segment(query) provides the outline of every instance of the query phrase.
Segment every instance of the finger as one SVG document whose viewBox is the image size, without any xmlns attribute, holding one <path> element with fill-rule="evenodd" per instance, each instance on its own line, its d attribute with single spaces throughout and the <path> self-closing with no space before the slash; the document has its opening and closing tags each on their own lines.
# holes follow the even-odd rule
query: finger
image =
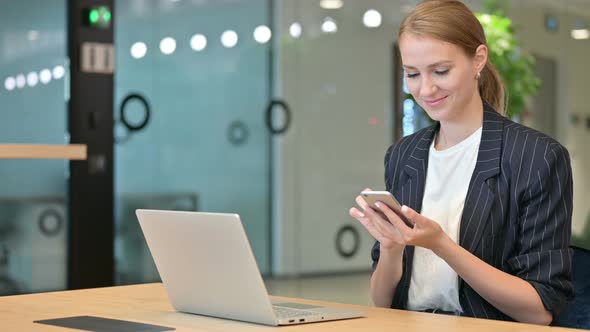
<svg viewBox="0 0 590 332">
<path fill-rule="evenodd" d="M 364 210 L 365 210 L 370 207 L 369 206 L 365 200 L 364 199 L 364 198 L 359 195 L 360 196 L 357 196 L 355 200 L 358 205 Z"/>
<path fill-rule="evenodd" d="M 349 213 L 353 218 L 357 219 L 370 234 L 377 240 L 381 242 L 385 239 L 383 235 L 375 225 L 371 219 L 371 218 L 366 215 L 366 213 L 364 213 L 355 208 L 350 208 Z M 360 217 L 360 215 L 364 215 L 364 217 Z"/>
<path fill-rule="evenodd" d="M 366 188 L 362 191 L 374 191 L 370 188 Z"/>
<path fill-rule="evenodd" d="M 355 209 L 354 207 L 349 210 L 349 214 L 354 218 L 358 219 L 359 218 L 364 218 L 367 216 L 364 213 L 356 208 Z"/>
<path fill-rule="evenodd" d="M 390 238 L 399 238 L 400 233 L 393 224 L 389 221 L 387 216 L 382 213 L 384 212 L 373 210 L 372 208 L 368 208 L 365 212 L 365 215 L 370 218 L 374 225 L 374 227 L 378 229 L 383 236 Z"/>
<path fill-rule="evenodd" d="M 406 224 L 400 217 L 397 213 L 392 210 L 385 204 L 381 202 L 377 202 L 377 207 L 386 215 L 389 220 L 402 235 L 405 235 L 411 232 L 412 228 L 408 227 Z"/>
</svg>

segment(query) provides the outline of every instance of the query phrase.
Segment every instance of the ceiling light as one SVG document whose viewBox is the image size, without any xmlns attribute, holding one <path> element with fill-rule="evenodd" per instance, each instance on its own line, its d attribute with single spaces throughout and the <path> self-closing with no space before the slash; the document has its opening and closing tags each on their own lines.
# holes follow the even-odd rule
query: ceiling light
<svg viewBox="0 0 590 332">
<path fill-rule="evenodd" d="M 363 22 L 366 27 L 371 28 L 375 28 L 380 26 L 382 22 L 382 16 L 377 10 L 371 9 L 367 11 L 366 11 L 363 17 Z"/>
<path fill-rule="evenodd" d="M 338 9 L 342 7 L 344 5 L 343 4 L 342 0 L 320 0 L 320 2 L 319 3 L 321 8 L 328 9 Z"/>
<path fill-rule="evenodd" d="M 590 31 L 587 29 L 574 29 L 570 32 L 572 38 L 578 40 L 589 39 L 590 37 Z"/>
<path fill-rule="evenodd" d="M 326 17 L 323 22 L 321 28 L 323 32 L 328 33 L 336 33 L 337 31 L 337 25 L 335 21 L 331 18 L 330 17 Z"/>
<path fill-rule="evenodd" d="M 576 19 L 574 23 L 574 27 L 573 28 L 570 32 L 572 38 L 577 40 L 581 40 L 590 38 L 590 32 L 586 23 L 585 20 L 581 19 Z"/>
</svg>

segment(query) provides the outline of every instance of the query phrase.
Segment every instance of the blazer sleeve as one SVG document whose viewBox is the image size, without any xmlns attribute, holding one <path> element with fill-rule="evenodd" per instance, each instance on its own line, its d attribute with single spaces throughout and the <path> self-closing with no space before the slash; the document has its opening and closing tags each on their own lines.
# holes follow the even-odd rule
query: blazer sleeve
<svg viewBox="0 0 590 332">
<path fill-rule="evenodd" d="M 518 251 L 516 255 L 508 259 L 508 263 L 517 276 L 529 282 L 537 291 L 546 309 L 550 311 L 555 318 L 574 293 L 572 282 L 572 254 L 570 247 L 573 192 L 572 175 L 569 155 L 566 149 L 557 143 L 547 147 L 542 159 L 535 161 L 528 178 L 520 204 L 518 226 Z"/>
<path fill-rule="evenodd" d="M 396 145 L 391 145 L 387 150 L 385 154 L 384 161 L 384 177 L 385 187 L 387 191 L 391 191 L 392 181 L 393 183 L 392 177 L 390 163 L 397 158 L 393 155 Z M 380 254 L 380 245 L 378 241 L 375 241 L 371 251 L 371 257 L 373 262 L 372 265 L 372 271 L 374 272 L 377 266 Z"/>
</svg>

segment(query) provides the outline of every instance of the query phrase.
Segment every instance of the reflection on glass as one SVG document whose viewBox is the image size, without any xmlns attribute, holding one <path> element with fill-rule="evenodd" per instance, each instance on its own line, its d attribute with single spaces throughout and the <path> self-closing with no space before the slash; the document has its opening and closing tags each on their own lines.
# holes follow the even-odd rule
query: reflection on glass
<svg viewBox="0 0 590 332">
<path fill-rule="evenodd" d="M 39 79 L 38 78 L 38 74 L 35 72 L 30 72 L 27 76 L 27 84 L 31 87 L 33 87 L 37 85 Z"/>
<path fill-rule="evenodd" d="M 163 54 L 168 55 L 173 54 L 176 49 L 176 40 L 170 37 L 165 37 L 167 38 L 162 39 L 160 43 L 160 49 Z"/>
<path fill-rule="evenodd" d="M 266 26 L 262 25 L 263 26 L 258 26 L 254 31 L 254 38 L 258 43 L 263 44 L 269 41 L 272 35 L 271 29 Z"/>
<path fill-rule="evenodd" d="M 40 71 L 39 78 L 41 83 L 44 84 L 48 84 L 51 80 L 51 71 L 48 69 L 44 69 Z"/>
<path fill-rule="evenodd" d="M 205 49 L 207 45 L 207 39 L 204 35 L 200 34 L 196 34 L 191 38 L 190 42 L 191 48 L 195 51 L 201 51 Z"/>
<path fill-rule="evenodd" d="M 141 42 L 137 42 L 132 45 L 132 46 L 130 51 L 133 58 L 138 59 L 142 58 L 146 55 L 147 51 L 147 47 L 145 43 Z"/>
<path fill-rule="evenodd" d="M 5 80 L 5 89 L 9 91 L 13 91 L 16 86 L 16 82 L 15 78 L 11 77 L 7 77 Z"/>
<path fill-rule="evenodd" d="M 57 80 L 63 78 L 65 74 L 65 69 L 63 66 L 59 65 L 55 67 L 54 66 L 53 72 L 53 76 L 55 80 Z"/>
<path fill-rule="evenodd" d="M 302 30 L 301 24 L 297 22 L 295 22 L 291 24 L 289 29 L 290 35 L 294 38 L 298 38 L 301 36 Z"/>
<path fill-rule="evenodd" d="M 26 79 L 24 75 L 22 74 L 20 74 L 16 76 L 16 87 L 19 88 L 19 89 L 24 87 L 26 83 Z"/>
<path fill-rule="evenodd" d="M 35 30 L 32 30 L 27 33 L 27 37 L 29 41 L 34 41 L 38 39 L 39 37 L 39 31 Z"/>
<path fill-rule="evenodd" d="M 324 33 L 336 33 L 338 28 L 337 29 L 337 25 L 334 19 L 330 17 L 326 17 L 323 21 L 321 28 Z"/>
<path fill-rule="evenodd" d="M 233 47 L 237 44 L 238 40 L 238 36 L 236 32 L 232 30 L 228 30 L 224 32 L 223 33 L 221 37 L 221 41 L 224 47 L 231 48 Z"/>
</svg>

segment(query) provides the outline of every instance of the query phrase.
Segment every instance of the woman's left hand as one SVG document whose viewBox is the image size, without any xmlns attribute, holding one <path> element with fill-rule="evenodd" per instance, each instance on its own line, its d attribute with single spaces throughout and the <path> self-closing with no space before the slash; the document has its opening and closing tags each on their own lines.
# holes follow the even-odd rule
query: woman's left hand
<svg viewBox="0 0 590 332">
<path fill-rule="evenodd" d="M 387 215 L 390 221 L 397 229 L 401 233 L 401 237 L 404 245 L 410 245 L 423 247 L 434 251 L 440 247 L 448 237 L 441 227 L 438 223 L 418 213 L 412 209 L 404 205 L 402 208 L 402 212 L 407 219 L 414 223 L 414 227 L 411 228 L 397 216 L 398 215 L 385 204 L 378 202 L 377 206 L 381 211 Z"/>
</svg>

